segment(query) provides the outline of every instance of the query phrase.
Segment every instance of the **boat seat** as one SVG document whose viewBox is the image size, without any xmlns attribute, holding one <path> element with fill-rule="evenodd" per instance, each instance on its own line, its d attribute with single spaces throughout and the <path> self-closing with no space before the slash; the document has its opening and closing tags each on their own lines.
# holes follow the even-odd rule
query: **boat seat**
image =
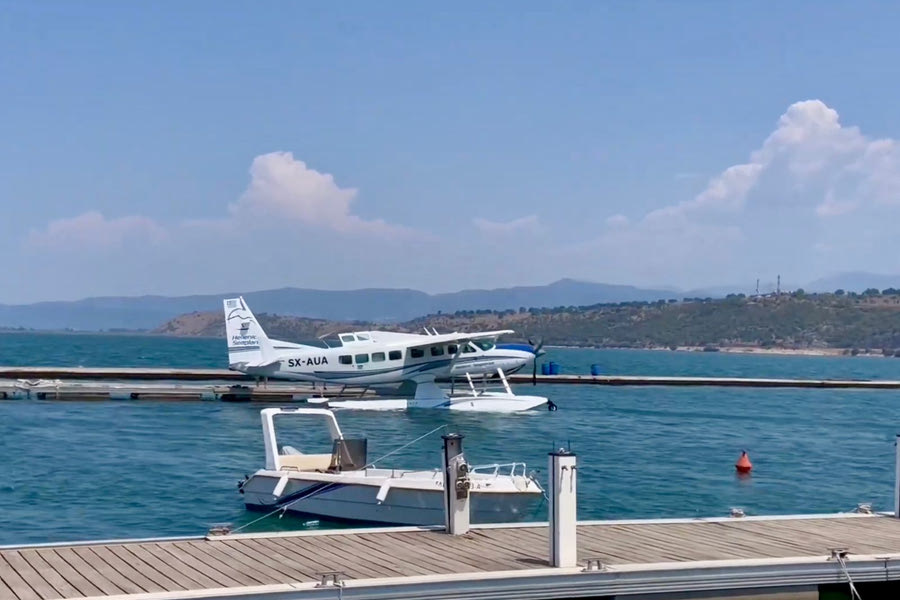
<svg viewBox="0 0 900 600">
<path fill-rule="evenodd" d="M 327 471 L 331 465 L 332 459 L 332 454 L 289 454 L 278 456 L 279 463 L 283 469 L 294 469 L 302 471 Z"/>
</svg>

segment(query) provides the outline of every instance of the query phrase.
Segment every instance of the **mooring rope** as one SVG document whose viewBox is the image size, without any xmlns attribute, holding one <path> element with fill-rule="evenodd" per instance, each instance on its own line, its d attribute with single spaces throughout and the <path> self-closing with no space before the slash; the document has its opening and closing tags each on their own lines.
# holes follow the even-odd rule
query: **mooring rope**
<svg viewBox="0 0 900 600">
<path fill-rule="evenodd" d="M 381 456 L 366 464 L 363 469 L 375 466 L 377 462 L 383 460 L 388 457 L 447 427 L 447 425 L 441 425 L 397 448 Z M 304 495 L 276 508 L 272 511 L 263 515 L 260 517 L 233 530 L 231 533 L 236 533 L 260 521 L 280 512 L 282 517 L 289 507 L 298 502 L 308 497 Z M 316 494 L 322 493 L 339 484 L 339 482 L 333 482 L 315 491 Z"/>
<path fill-rule="evenodd" d="M 856 589 L 846 565 L 844 557 L 839 554 L 836 557 L 836 558 L 840 565 L 844 574 L 847 579 L 850 589 L 851 593 L 851 597 L 857 600 L 862 600 L 861 597 Z"/>
</svg>

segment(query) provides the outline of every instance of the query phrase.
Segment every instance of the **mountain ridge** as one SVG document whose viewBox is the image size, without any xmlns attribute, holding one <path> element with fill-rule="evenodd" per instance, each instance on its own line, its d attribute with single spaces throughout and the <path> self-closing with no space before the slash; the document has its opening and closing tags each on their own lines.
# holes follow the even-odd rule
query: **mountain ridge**
<svg viewBox="0 0 900 600">
<path fill-rule="evenodd" d="M 553 308 L 563 306 L 587 306 L 595 304 L 692 298 L 723 297 L 731 293 L 751 293 L 748 285 L 716 286 L 685 291 L 663 287 L 643 287 L 563 278 L 548 284 L 487 289 L 479 288 L 432 294 L 409 288 L 362 288 L 354 290 L 324 290 L 291 287 L 245 292 L 230 291 L 216 294 L 117 296 L 101 296 L 72 301 L 45 301 L 29 304 L 0 304 L 0 327 L 45 330 L 151 330 L 180 315 L 196 312 L 220 311 L 222 298 L 243 295 L 254 311 L 333 321 L 365 321 L 375 323 L 400 323 L 426 315 L 467 310 L 517 310 L 521 308 Z M 847 272 L 816 280 L 802 287 L 808 291 L 828 292 L 837 289 L 860 292 L 868 288 L 900 288 L 900 275 L 884 275 L 861 272 Z M 765 293 L 775 288 L 767 282 L 760 289 Z"/>
<path fill-rule="evenodd" d="M 655 300 L 678 296 L 676 291 L 614 284 L 588 282 L 571 279 L 561 279 L 543 286 L 523 286 L 489 289 L 471 289 L 445 293 L 431 294 L 408 288 L 365 288 L 354 290 L 322 290 L 288 287 L 267 290 L 181 296 L 148 295 L 127 297 L 105 296 L 72 301 L 49 301 L 19 305 L 0 304 L 0 327 L 59 330 L 68 329 L 91 331 L 114 329 L 148 330 L 182 314 L 221 310 L 222 298 L 243 295 L 254 311 L 337 321 L 402 322 L 427 314 L 470 309 L 506 310 L 522 307 L 546 307 L 643 300 Z"/>
</svg>

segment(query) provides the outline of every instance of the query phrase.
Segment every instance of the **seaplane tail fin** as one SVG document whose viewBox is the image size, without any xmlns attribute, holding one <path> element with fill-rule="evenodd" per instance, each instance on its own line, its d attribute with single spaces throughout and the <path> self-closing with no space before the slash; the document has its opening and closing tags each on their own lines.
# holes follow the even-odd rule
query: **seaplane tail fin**
<svg viewBox="0 0 900 600">
<path fill-rule="evenodd" d="M 230 367 L 244 372 L 249 369 L 266 367 L 278 362 L 272 343 L 262 328 L 242 297 L 223 300 Z"/>
</svg>

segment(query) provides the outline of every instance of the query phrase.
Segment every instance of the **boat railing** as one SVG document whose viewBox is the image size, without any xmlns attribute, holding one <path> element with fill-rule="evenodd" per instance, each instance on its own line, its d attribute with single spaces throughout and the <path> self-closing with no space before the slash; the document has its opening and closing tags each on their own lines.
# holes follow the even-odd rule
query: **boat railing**
<svg viewBox="0 0 900 600">
<path fill-rule="evenodd" d="M 501 475 L 514 476 L 518 474 L 525 477 L 527 473 L 526 463 L 522 462 L 512 462 L 510 463 L 497 463 L 470 467 L 470 472 L 478 472 L 483 474 L 487 473 L 495 477 Z"/>
</svg>

